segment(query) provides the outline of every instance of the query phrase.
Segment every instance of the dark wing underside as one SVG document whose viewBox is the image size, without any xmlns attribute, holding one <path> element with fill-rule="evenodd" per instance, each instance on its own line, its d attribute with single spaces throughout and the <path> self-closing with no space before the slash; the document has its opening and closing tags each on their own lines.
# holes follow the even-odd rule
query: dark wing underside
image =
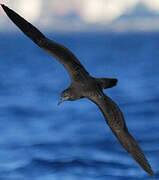
<svg viewBox="0 0 159 180">
<path fill-rule="evenodd" d="M 144 154 L 137 143 L 135 139 L 132 137 L 127 128 L 122 113 L 118 107 L 110 98 L 103 94 L 103 96 L 102 97 L 98 96 L 90 97 L 88 98 L 93 101 L 99 107 L 103 114 L 109 126 L 119 141 L 120 143 L 131 156 L 142 168 L 152 176 L 153 176 L 153 172 Z"/>
<path fill-rule="evenodd" d="M 88 73 L 79 61 L 72 52 L 65 47 L 55 42 L 50 40 L 44 36 L 41 32 L 30 23 L 16 13 L 15 12 L 4 5 L 1 5 L 4 10 L 10 19 L 20 28 L 22 32 L 26 35 L 40 47 L 52 55 L 61 62 L 66 69 L 68 73 L 73 81 L 78 81 L 87 79 L 89 75 Z"/>
</svg>

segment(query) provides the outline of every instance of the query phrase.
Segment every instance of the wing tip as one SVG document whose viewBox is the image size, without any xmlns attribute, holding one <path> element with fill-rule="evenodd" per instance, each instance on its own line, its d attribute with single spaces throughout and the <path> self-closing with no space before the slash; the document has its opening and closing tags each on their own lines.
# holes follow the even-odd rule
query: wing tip
<svg viewBox="0 0 159 180">
<path fill-rule="evenodd" d="M 152 177 L 155 178 L 155 177 L 154 173 L 152 169 L 150 169 L 146 172 Z"/>
<path fill-rule="evenodd" d="M 0 3 L 0 5 L 3 7 L 1 8 L 6 7 L 5 4 Z"/>
<path fill-rule="evenodd" d="M 0 3 L 0 4 L 4 11 L 8 10 L 9 8 L 4 4 Z"/>
</svg>

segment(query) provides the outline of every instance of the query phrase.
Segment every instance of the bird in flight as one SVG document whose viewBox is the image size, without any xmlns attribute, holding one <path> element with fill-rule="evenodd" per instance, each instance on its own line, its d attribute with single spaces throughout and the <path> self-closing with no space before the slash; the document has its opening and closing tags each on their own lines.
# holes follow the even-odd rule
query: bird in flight
<svg viewBox="0 0 159 180">
<path fill-rule="evenodd" d="M 87 98 L 92 101 L 98 106 L 102 113 L 107 123 L 114 134 L 117 138 L 120 143 L 135 161 L 148 173 L 152 176 L 154 176 L 154 174 L 149 163 L 141 149 L 134 138 L 130 134 L 126 125 L 123 115 L 118 106 L 111 98 L 104 94 L 103 89 L 111 88 L 117 84 L 117 79 L 109 78 L 95 78 L 90 75 L 77 58 L 71 51 L 64 46 L 56 42 L 49 39 L 42 34 L 39 30 L 26 20 L 15 12 L 3 4 L 0 4 L 5 12 L 12 21 L 19 27 L 22 32 L 41 48 L 50 54 L 62 64 L 66 69 L 71 79 L 71 85 L 61 93 L 61 98 L 58 104 L 60 104 L 64 101 L 68 100 L 69 101 L 73 101 L 82 98 Z"/>
</svg>

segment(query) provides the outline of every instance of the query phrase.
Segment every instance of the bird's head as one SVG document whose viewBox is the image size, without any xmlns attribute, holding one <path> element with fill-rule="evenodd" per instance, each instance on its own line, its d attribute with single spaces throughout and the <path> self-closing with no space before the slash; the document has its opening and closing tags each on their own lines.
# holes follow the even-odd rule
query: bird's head
<svg viewBox="0 0 159 180">
<path fill-rule="evenodd" d="M 62 102 L 69 100 L 67 101 L 71 101 L 74 100 L 72 90 L 71 88 L 69 88 L 65 89 L 61 94 L 61 97 L 58 103 L 59 106 Z"/>
</svg>

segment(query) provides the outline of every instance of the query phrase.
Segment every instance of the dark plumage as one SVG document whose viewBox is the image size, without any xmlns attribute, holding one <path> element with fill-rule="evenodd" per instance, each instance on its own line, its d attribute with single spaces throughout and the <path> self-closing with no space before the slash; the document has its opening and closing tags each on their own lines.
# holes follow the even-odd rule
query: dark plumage
<svg viewBox="0 0 159 180">
<path fill-rule="evenodd" d="M 107 96 L 103 93 L 103 89 L 112 87 L 116 85 L 118 79 L 104 78 L 95 78 L 89 75 L 89 74 L 76 57 L 72 52 L 65 47 L 55 42 L 50 40 L 43 35 L 40 31 L 27 21 L 12 10 L 5 6 L 5 5 L 0 4 L 8 16 L 21 30 L 25 34 L 41 48 L 56 58 L 66 69 L 71 78 L 72 82 L 68 88 L 62 92 L 61 97 L 59 104 L 66 100 L 76 100 L 82 98 L 87 98 L 95 103 L 99 108 L 102 112 L 109 126 L 121 144 L 137 163 L 147 172 L 152 176 L 154 176 L 153 172 L 144 154 L 133 137 L 130 134 L 126 126 L 123 115 L 118 106 Z"/>
</svg>

